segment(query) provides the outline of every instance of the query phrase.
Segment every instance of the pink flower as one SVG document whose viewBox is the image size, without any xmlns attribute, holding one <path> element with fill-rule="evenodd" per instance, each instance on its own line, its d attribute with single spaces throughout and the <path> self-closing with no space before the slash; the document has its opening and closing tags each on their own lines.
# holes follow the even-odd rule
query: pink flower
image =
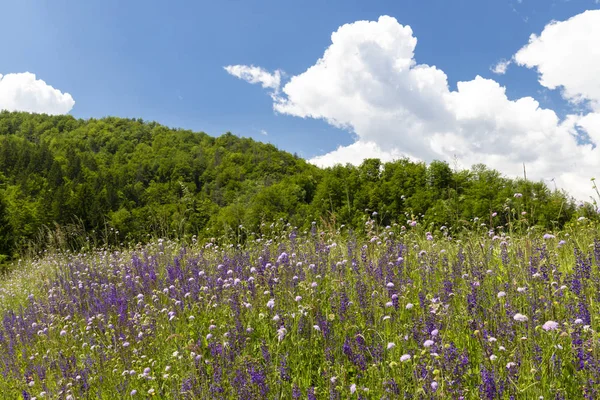
<svg viewBox="0 0 600 400">
<path fill-rule="evenodd" d="M 543 326 L 542 327 L 544 330 L 549 331 L 558 329 L 559 324 L 557 322 L 553 321 L 550 320 L 550 321 L 545 322 Z"/>
</svg>

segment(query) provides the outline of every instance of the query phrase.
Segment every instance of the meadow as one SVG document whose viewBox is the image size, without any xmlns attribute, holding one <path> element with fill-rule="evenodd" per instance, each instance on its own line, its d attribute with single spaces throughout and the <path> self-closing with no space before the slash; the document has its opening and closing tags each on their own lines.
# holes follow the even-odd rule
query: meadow
<svg viewBox="0 0 600 400">
<path fill-rule="evenodd" d="M 600 385 L 599 311 L 600 293 L 600 233 L 598 225 L 583 218 L 558 233 L 529 228 L 520 232 L 505 231 L 474 219 L 470 231 L 456 232 L 444 227 L 432 231 L 414 219 L 403 225 L 380 226 L 375 215 L 366 219 L 364 235 L 354 235 L 348 228 L 326 229 L 314 222 L 310 230 L 300 231 L 282 222 L 262 227 L 263 234 L 249 234 L 245 245 L 216 240 L 184 242 L 154 239 L 147 244 L 123 248 L 89 249 L 81 252 L 47 251 L 41 257 L 21 260 L 16 270 L 0 282 L 0 397 L 4 399 L 146 399 L 150 398 L 193 399 L 552 399 L 598 398 Z"/>
</svg>

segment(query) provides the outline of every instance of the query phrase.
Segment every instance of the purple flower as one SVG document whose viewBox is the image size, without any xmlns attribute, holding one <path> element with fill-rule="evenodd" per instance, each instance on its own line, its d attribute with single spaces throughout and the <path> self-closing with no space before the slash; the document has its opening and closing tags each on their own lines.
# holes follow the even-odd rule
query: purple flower
<svg viewBox="0 0 600 400">
<path fill-rule="evenodd" d="M 559 324 L 557 322 L 549 320 L 550 321 L 545 322 L 542 327 L 544 330 L 549 331 L 558 329 Z"/>
<path fill-rule="evenodd" d="M 292 398 L 293 400 L 297 400 L 301 398 L 302 394 L 300 388 L 296 385 L 298 384 L 294 384 L 292 391 Z"/>
</svg>

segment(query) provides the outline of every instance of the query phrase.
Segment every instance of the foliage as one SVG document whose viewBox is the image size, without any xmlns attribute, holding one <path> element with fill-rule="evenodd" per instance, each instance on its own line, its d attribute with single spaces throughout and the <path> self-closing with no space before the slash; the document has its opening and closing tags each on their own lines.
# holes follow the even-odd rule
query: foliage
<svg viewBox="0 0 600 400">
<path fill-rule="evenodd" d="M 9 255 L 54 238 L 73 250 L 90 243 L 146 242 L 149 235 L 177 238 L 230 236 L 238 241 L 244 241 L 248 232 L 259 232 L 262 226 L 280 218 L 301 228 L 308 228 L 311 221 L 343 224 L 363 233 L 365 217 L 377 211 L 380 224 L 402 223 L 417 218 L 428 224 L 460 227 L 477 217 L 487 221 L 497 212 L 496 224 L 507 226 L 519 219 L 523 225 L 558 229 L 575 217 L 597 218 L 597 210 L 583 207 L 580 212 L 564 192 L 549 190 L 543 183 L 509 179 L 481 165 L 462 171 L 453 170 L 444 162 L 435 161 L 429 165 L 404 159 L 386 164 L 371 158 L 358 167 L 349 165 L 320 169 L 273 146 L 226 134 L 219 137 L 178 129 L 169 129 L 156 123 L 134 119 L 110 118 L 81 120 L 68 116 L 51 116 L 36 114 L 0 112 L 0 238 L 4 238 L 0 254 Z M 63 235 L 67 231 L 79 231 L 77 235 Z M 523 198 L 513 198 L 515 192 L 523 193 Z M 517 210 L 527 215 L 511 215 Z"/>
</svg>

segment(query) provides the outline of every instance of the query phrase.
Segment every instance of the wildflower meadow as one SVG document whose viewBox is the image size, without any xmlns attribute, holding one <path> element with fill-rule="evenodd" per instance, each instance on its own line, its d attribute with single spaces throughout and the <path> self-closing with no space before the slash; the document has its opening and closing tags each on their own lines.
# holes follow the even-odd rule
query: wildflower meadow
<svg viewBox="0 0 600 400">
<path fill-rule="evenodd" d="M 596 399 L 600 390 L 599 304 L 600 300 L 600 238 L 597 226 L 584 219 L 559 232 L 529 230 L 517 233 L 479 225 L 465 233 L 444 228 L 430 229 L 413 220 L 403 225 L 379 226 L 374 217 L 366 220 L 366 235 L 358 236 L 346 228 L 322 229 L 316 224 L 304 232 L 282 222 L 250 238 L 243 245 L 219 240 L 182 242 L 156 239 L 147 244 L 118 249 L 89 249 L 80 253 L 49 251 L 37 259 L 20 261 L 19 268 L 0 282 L 0 397 L 8 399 L 391 399 Z"/>
</svg>

